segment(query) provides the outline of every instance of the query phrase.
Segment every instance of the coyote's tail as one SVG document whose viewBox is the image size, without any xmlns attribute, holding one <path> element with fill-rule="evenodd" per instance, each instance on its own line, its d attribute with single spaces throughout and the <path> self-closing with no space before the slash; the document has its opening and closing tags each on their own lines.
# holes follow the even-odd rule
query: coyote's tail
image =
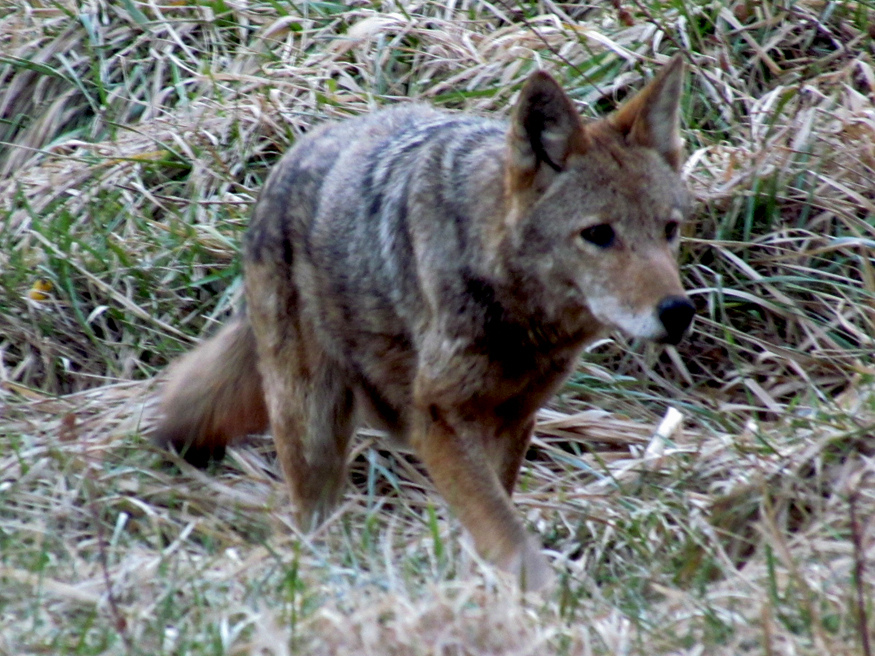
<svg viewBox="0 0 875 656">
<path fill-rule="evenodd" d="M 255 339 L 247 317 L 242 315 L 235 318 L 214 337 L 204 342 L 173 365 L 162 393 L 161 408 L 164 416 L 152 436 L 154 443 L 165 448 L 172 446 L 191 464 L 202 468 L 211 460 L 221 460 L 227 446 L 237 438 L 268 430 L 268 416 L 257 361 Z"/>
</svg>

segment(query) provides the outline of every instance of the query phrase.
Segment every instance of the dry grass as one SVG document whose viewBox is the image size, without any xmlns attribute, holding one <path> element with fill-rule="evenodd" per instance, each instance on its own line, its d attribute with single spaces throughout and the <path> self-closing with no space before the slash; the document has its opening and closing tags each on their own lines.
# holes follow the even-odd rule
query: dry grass
<svg viewBox="0 0 875 656">
<path fill-rule="evenodd" d="M 873 473 L 875 294 L 875 130 L 872 8 L 864 3 L 683 1 L 675 3 L 429 2 L 39 2 L 32 0 L 0 8 L 0 557 L 0 653 L 151 654 L 871 654 L 875 496 Z M 469 551 L 417 463 L 361 434 L 345 505 L 316 536 L 302 536 L 291 527 L 268 439 L 251 441 L 210 474 L 164 466 L 140 435 L 154 418 L 152 379 L 168 361 L 229 314 L 240 294 L 236 248 L 264 173 L 294 138 L 315 122 L 411 97 L 468 111 L 504 113 L 528 70 L 543 65 L 564 80 L 584 114 L 595 115 L 638 85 L 657 60 L 680 48 L 691 63 L 685 121 L 690 157 L 685 171 L 699 202 L 683 251 L 685 277 L 700 310 L 692 337 L 675 351 L 613 340 L 596 346 L 542 422 L 516 501 L 551 555 L 562 584 L 549 596 L 524 598 Z M 652 437 L 668 402 L 686 416 L 685 430 Z"/>
</svg>

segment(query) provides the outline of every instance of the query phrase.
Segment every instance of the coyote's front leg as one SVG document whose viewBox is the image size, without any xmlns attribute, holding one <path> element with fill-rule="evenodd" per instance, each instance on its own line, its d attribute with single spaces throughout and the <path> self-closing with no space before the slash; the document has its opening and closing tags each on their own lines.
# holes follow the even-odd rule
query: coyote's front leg
<svg viewBox="0 0 875 656">
<path fill-rule="evenodd" d="M 456 408 L 442 408 L 435 404 L 418 407 L 411 440 L 413 445 L 426 467 L 436 487 L 472 537 L 479 553 L 502 568 L 518 576 L 522 589 L 533 590 L 543 588 L 552 581 L 552 572 L 535 539 L 529 535 L 511 501 L 507 488 L 512 487 L 522 450 L 519 444 L 507 443 L 507 453 L 496 461 L 495 443 L 487 450 L 487 442 L 499 436 L 488 434 L 496 429 L 489 421 L 482 422 L 462 417 Z"/>
</svg>

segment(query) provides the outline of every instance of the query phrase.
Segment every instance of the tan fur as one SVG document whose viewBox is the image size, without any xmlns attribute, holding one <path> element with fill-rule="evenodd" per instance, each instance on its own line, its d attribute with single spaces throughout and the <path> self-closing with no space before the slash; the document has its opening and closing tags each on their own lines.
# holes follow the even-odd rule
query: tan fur
<svg viewBox="0 0 875 656">
<path fill-rule="evenodd" d="M 163 421 L 153 438 L 156 443 L 165 447 L 173 445 L 192 463 L 201 466 L 211 459 L 220 459 L 224 454 L 225 446 L 237 437 L 266 432 L 269 423 L 260 376 L 256 368 L 254 340 L 250 327 L 239 319 L 226 326 L 212 339 L 202 343 L 199 347 L 176 362 L 171 369 L 162 394 Z"/>
<path fill-rule="evenodd" d="M 511 496 L 532 432 L 535 414 L 573 370 L 582 347 L 614 327 L 640 338 L 678 342 L 692 318 L 693 308 L 682 289 L 676 263 L 678 224 L 689 202 L 678 172 L 683 158 L 677 118 L 683 66 L 676 58 L 642 91 L 607 119 L 584 123 L 559 85 L 546 73 L 534 73 L 521 92 L 509 125 L 481 118 L 441 113 L 420 105 L 405 105 L 312 131 L 281 160 L 268 179 L 256 206 L 244 249 L 247 313 L 174 367 L 164 394 L 165 420 L 156 433 L 159 443 L 173 445 L 199 464 L 219 455 L 235 437 L 264 429 L 267 417 L 300 524 L 307 529 L 324 520 L 342 494 L 349 441 L 361 419 L 412 446 L 482 554 L 518 576 L 524 588 L 540 588 L 551 579 L 550 567 L 513 508 Z"/>
</svg>

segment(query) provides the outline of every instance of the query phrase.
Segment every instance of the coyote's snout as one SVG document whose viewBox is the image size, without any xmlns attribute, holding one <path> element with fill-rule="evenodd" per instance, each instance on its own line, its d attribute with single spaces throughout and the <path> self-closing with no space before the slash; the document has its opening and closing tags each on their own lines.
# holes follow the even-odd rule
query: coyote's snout
<svg viewBox="0 0 875 656">
<path fill-rule="evenodd" d="M 359 421 L 368 421 L 411 445 L 482 554 L 519 576 L 524 587 L 539 588 L 551 573 L 535 541 L 527 533 L 510 500 L 538 410 L 572 371 L 582 347 L 613 327 L 639 338 L 677 344 L 690 324 L 694 311 L 682 288 L 675 257 L 689 198 L 679 174 L 683 154 L 678 119 L 683 63 L 674 58 L 648 86 L 606 119 L 584 123 L 559 85 L 547 73 L 534 73 L 523 87 L 509 123 L 408 104 L 311 131 L 275 166 L 260 195 L 244 247 L 247 312 L 174 366 L 163 397 L 164 420 L 155 433 L 158 444 L 172 444 L 195 464 L 218 457 L 236 436 L 271 429 L 299 522 L 308 529 L 325 518 L 342 493 L 349 442 Z"/>
</svg>

